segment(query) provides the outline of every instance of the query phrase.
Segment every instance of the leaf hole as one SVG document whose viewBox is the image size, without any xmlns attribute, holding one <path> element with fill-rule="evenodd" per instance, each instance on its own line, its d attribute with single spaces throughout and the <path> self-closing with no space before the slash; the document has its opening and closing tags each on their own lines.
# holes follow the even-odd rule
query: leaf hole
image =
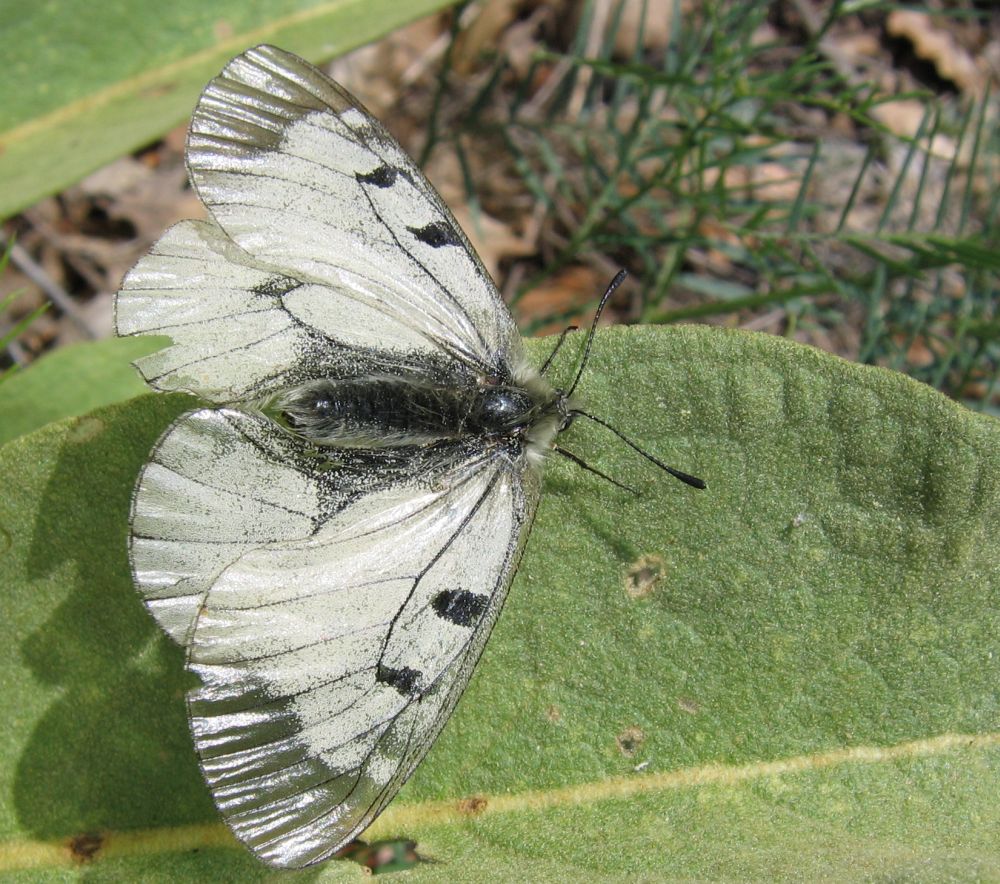
<svg viewBox="0 0 1000 884">
<path fill-rule="evenodd" d="M 80 864 L 91 862 L 104 845 L 104 835 L 94 832 L 89 832 L 72 837 L 69 842 L 69 848 L 72 859 Z"/>
<path fill-rule="evenodd" d="M 645 741 L 645 733 L 637 726 L 631 726 L 626 728 L 616 737 L 616 741 L 619 751 L 626 757 L 633 758 Z"/>
<path fill-rule="evenodd" d="M 68 441 L 78 444 L 88 442 L 101 434 L 105 427 L 104 422 L 100 419 L 90 416 L 84 416 L 77 419 L 70 429 L 67 435 Z"/>
<path fill-rule="evenodd" d="M 458 809 L 460 813 L 472 816 L 478 815 L 484 811 L 488 805 L 487 799 L 481 796 L 472 796 L 467 798 L 461 799 L 458 803 Z"/>
<path fill-rule="evenodd" d="M 701 712 L 701 705 L 692 699 L 685 697 L 679 697 L 677 701 L 677 705 L 679 709 L 689 714 L 695 715 Z"/>
<path fill-rule="evenodd" d="M 654 555 L 644 555 L 628 568 L 623 581 L 624 590 L 629 598 L 634 599 L 645 598 L 652 594 L 658 584 L 666 574 L 666 565 L 661 557 Z"/>
</svg>

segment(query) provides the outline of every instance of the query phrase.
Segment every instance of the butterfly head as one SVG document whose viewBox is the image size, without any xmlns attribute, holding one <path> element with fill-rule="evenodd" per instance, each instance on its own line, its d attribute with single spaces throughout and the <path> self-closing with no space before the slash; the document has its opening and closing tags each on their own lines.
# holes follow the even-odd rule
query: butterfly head
<svg viewBox="0 0 1000 884">
<path fill-rule="evenodd" d="M 536 373 L 531 378 L 519 378 L 517 383 L 488 385 L 479 390 L 469 416 L 468 430 L 493 436 L 530 435 L 533 429 L 541 425 L 551 428 L 551 435 L 561 432 L 571 421 L 568 396 L 562 391 L 554 389 Z"/>
</svg>

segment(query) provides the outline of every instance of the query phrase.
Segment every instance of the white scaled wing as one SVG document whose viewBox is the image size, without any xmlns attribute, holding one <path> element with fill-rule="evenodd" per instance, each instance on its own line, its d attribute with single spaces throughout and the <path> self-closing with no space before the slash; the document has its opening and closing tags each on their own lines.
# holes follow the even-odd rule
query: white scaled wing
<svg viewBox="0 0 1000 884">
<path fill-rule="evenodd" d="M 204 410 L 182 415 L 160 439 L 140 477 L 133 500 L 131 524 L 130 555 L 135 583 L 160 626 L 178 643 L 188 646 L 195 619 L 206 595 L 220 573 L 247 550 L 278 541 L 312 536 L 323 512 L 336 504 L 323 502 L 322 476 L 308 469 L 301 444 L 263 419 L 234 410 Z"/>
<path fill-rule="evenodd" d="M 428 389 L 469 391 L 523 377 L 519 336 L 499 294 L 444 204 L 394 139 L 345 92 L 306 61 L 265 45 L 240 55 L 205 89 L 194 115 L 186 154 L 191 178 L 210 213 L 209 221 L 178 223 L 127 276 L 115 304 L 119 335 L 166 335 L 173 343 L 137 364 L 153 388 L 197 394 L 215 406 L 184 414 L 163 434 L 140 477 L 133 500 L 130 555 L 135 583 L 161 627 L 188 652 L 188 666 L 203 682 L 189 697 L 191 726 L 204 775 L 229 826 L 263 861 L 293 869 L 327 859 L 361 833 L 391 799 L 427 751 L 461 695 L 502 606 L 534 513 L 539 484 L 520 433 L 469 436 L 446 430 L 434 444 L 340 448 L 334 439 L 317 442 L 269 410 L 278 393 L 322 380 L 372 381 L 375 399 L 354 403 L 361 414 L 399 406 L 378 392 L 380 382 L 401 376 Z"/>
<path fill-rule="evenodd" d="M 188 666 L 204 683 L 189 696 L 191 727 L 205 777 L 228 824 L 247 846 L 270 865 L 298 868 L 327 858 L 360 834 L 396 793 L 429 748 L 464 689 L 501 608 L 527 535 L 538 495 L 537 474 L 514 451 L 477 449 L 464 442 L 403 450 L 343 450 L 321 460 L 266 419 L 236 410 L 203 410 L 182 415 L 164 434 L 141 476 L 134 499 L 131 556 L 136 583 L 161 626 L 188 650 Z"/>
<path fill-rule="evenodd" d="M 220 404 L 243 401 L 295 381 L 326 365 L 334 373 L 340 363 L 348 373 L 359 358 L 317 331 L 296 320 L 283 301 L 293 293 L 315 288 L 262 268 L 234 244 L 213 223 L 186 221 L 172 227 L 126 277 L 116 302 L 116 326 L 119 335 L 159 334 L 171 337 L 174 344 L 136 362 L 148 384 L 162 391 L 186 391 Z"/>
<path fill-rule="evenodd" d="M 190 176 L 214 220 L 180 223 L 170 230 L 125 278 L 116 306 L 116 326 L 120 335 L 159 334 L 171 337 L 173 345 L 136 363 L 149 383 L 159 390 L 190 392 L 219 404 L 246 401 L 301 380 L 400 371 L 470 377 L 499 374 L 520 361 L 520 340 L 508 309 L 451 214 L 419 170 L 381 125 L 330 79 L 297 56 L 262 45 L 234 59 L 205 90 L 193 116 L 187 152 Z"/>
<path fill-rule="evenodd" d="M 187 155 L 191 179 L 221 230 L 260 265 L 301 282 L 304 288 L 283 297 L 287 311 L 299 321 L 337 341 L 358 347 L 421 354 L 438 360 L 443 354 L 476 370 L 495 369 L 518 339 L 514 324 L 490 279 L 452 216 L 415 165 L 375 119 L 326 76 L 296 56 L 270 46 L 259 46 L 234 59 L 204 91 L 192 120 Z"/>
</svg>

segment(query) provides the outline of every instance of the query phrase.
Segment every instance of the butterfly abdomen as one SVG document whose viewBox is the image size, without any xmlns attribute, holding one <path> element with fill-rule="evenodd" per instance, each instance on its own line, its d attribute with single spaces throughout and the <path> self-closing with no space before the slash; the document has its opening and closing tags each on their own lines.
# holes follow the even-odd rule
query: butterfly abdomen
<svg viewBox="0 0 1000 884">
<path fill-rule="evenodd" d="M 420 444 L 466 436 L 504 436 L 531 422 L 538 405 L 527 392 L 517 387 L 435 384 L 423 379 L 378 376 L 338 380 L 319 380 L 282 392 L 264 407 L 265 412 L 295 434 L 319 445 L 359 445 L 379 447 Z"/>
<path fill-rule="evenodd" d="M 470 406 L 470 393 L 463 389 L 432 384 L 425 381 L 398 377 L 362 377 L 353 379 L 317 381 L 283 392 L 272 401 L 266 411 L 295 433 L 319 445 L 359 445 L 381 447 L 424 443 L 458 436 Z"/>
<path fill-rule="evenodd" d="M 443 385 L 420 379 L 392 376 L 378 376 L 336 380 L 320 380 L 284 391 L 265 406 L 264 411 L 292 432 L 318 445 L 385 447 L 420 444 L 466 436 L 496 437 L 523 434 L 545 415 L 556 400 L 545 391 L 506 385 Z"/>
</svg>

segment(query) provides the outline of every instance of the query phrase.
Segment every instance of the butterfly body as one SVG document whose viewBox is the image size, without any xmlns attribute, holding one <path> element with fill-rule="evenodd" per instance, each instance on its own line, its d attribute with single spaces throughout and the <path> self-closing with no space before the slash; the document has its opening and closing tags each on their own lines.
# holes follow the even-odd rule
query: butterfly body
<svg viewBox="0 0 1000 884">
<path fill-rule="evenodd" d="M 499 614 L 521 555 L 539 499 L 541 462 L 579 410 L 524 359 L 515 323 L 485 269 L 441 198 L 386 130 L 343 89 L 306 61 L 272 46 L 258 46 L 233 59 L 204 90 L 193 115 L 186 153 L 189 176 L 210 217 L 173 226 L 126 276 L 114 306 L 118 334 L 169 336 L 171 344 L 135 363 L 152 388 L 196 394 L 205 405 L 180 416 L 160 437 L 138 479 L 132 501 L 129 555 L 135 584 L 151 615 L 186 652 L 186 666 L 202 683 L 188 695 L 189 723 L 202 771 L 224 820 L 257 858 L 276 867 L 299 868 L 328 859 L 361 833 L 388 804 L 432 745 L 465 688 Z"/>
<path fill-rule="evenodd" d="M 523 369 L 520 384 L 509 377 L 489 377 L 472 380 L 454 379 L 444 382 L 413 375 L 383 375 L 317 380 L 282 391 L 263 406 L 263 410 L 292 432 L 317 445 L 377 448 L 426 444 L 469 437 L 495 439 L 508 436 L 543 450 L 566 421 L 568 399 L 548 384 L 536 371 Z"/>
</svg>

